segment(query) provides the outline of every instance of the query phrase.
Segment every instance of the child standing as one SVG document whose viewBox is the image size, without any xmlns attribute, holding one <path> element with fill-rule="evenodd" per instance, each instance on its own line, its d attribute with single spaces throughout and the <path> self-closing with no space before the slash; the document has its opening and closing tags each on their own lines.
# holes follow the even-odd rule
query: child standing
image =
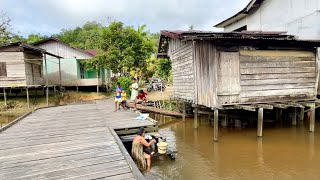
<svg viewBox="0 0 320 180">
<path fill-rule="evenodd" d="M 114 111 L 115 113 L 118 109 L 120 104 L 118 104 L 122 102 L 122 98 L 121 94 L 123 89 L 121 87 L 119 82 L 118 81 L 116 89 L 115 104 L 115 111 Z"/>
<path fill-rule="evenodd" d="M 121 105 L 125 111 L 126 108 L 126 102 L 127 98 L 126 91 L 124 90 L 122 90 L 121 97 L 122 95 L 122 100 Z"/>
</svg>

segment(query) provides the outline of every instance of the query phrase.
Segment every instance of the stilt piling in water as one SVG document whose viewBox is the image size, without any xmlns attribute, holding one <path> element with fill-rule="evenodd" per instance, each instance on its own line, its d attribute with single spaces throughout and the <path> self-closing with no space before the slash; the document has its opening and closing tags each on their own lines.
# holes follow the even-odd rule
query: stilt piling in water
<svg viewBox="0 0 320 180">
<path fill-rule="evenodd" d="M 219 118 L 218 120 L 219 114 L 217 109 L 215 109 L 214 112 L 214 141 L 217 142 L 218 142 L 218 130 L 219 122 L 218 124 Z"/>
<path fill-rule="evenodd" d="M 198 108 L 196 105 L 194 108 L 194 128 L 197 129 L 198 127 Z"/>
<path fill-rule="evenodd" d="M 257 135 L 258 137 L 262 137 L 263 133 L 263 108 L 259 108 L 258 113 L 258 125 L 257 129 L 258 127 L 257 131 Z"/>
</svg>

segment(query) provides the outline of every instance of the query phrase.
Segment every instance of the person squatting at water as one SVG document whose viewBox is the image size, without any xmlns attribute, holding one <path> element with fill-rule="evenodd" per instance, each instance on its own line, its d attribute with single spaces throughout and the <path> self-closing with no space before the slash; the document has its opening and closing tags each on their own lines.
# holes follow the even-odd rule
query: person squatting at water
<svg viewBox="0 0 320 180">
<path fill-rule="evenodd" d="M 155 141 L 157 140 L 153 139 L 149 142 L 148 143 L 145 139 L 145 132 L 144 128 L 140 128 L 137 133 L 136 137 L 133 139 L 132 146 L 132 151 L 131 153 L 134 160 L 137 165 L 140 169 L 145 169 L 150 170 L 151 166 L 151 157 L 154 153 L 155 152 L 150 152 L 150 154 L 149 154 L 144 151 L 144 146 L 149 147 L 153 144 L 157 142 Z"/>
<path fill-rule="evenodd" d="M 141 101 L 142 104 L 147 102 L 148 100 L 148 94 L 141 89 L 140 91 L 139 89 L 139 92 L 134 102 L 134 106 L 136 110 L 137 109 L 137 105 L 138 101 Z"/>
</svg>

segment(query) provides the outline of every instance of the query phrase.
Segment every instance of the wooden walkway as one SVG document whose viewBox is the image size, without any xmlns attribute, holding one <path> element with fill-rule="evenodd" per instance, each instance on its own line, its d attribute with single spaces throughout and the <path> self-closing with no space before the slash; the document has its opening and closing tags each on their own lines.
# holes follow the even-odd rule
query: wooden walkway
<svg viewBox="0 0 320 180">
<path fill-rule="evenodd" d="M 123 147 L 116 142 L 117 137 L 114 134 L 113 128 L 138 127 L 152 125 L 150 121 L 141 121 L 133 119 L 138 115 L 130 111 L 124 112 L 114 112 L 113 102 L 109 101 L 102 101 L 95 104 L 74 105 L 42 109 L 26 117 L 8 129 L 0 133 L 0 180 L 13 179 L 116 179 L 139 179 L 139 175 L 135 174 L 136 168 L 128 158 L 128 153 L 123 152 Z"/>
</svg>

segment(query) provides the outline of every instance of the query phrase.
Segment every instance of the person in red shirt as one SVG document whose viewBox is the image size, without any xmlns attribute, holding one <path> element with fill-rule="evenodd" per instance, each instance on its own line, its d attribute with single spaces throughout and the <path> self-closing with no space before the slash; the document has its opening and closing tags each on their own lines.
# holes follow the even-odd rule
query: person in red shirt
<svg viewBox="0 0 320 180">
<path fill-rule="evenodd" d="M 140 100 L 143 102 L 141 103 L 146 103 L 147 101 L 147 92 L 146 94 L 143 90 L 139 90 L 138 96 L 137 97 L 135 101 L 134 102 L 134 106 L 136 110 L 137 101 Z"/>
</svg>

